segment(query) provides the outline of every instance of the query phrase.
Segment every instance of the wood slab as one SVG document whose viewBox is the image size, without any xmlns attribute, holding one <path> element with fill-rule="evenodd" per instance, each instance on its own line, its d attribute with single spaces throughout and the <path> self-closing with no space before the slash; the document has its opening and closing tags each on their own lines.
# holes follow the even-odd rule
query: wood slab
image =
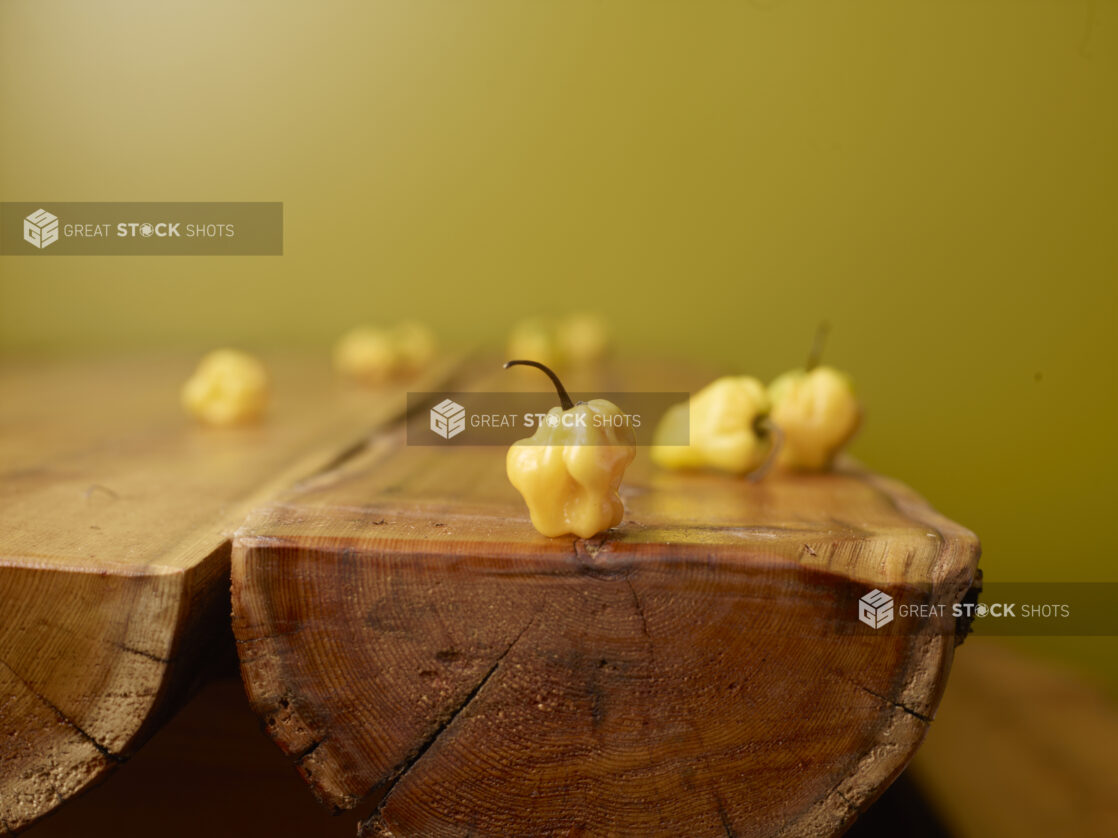
<svg viewBox="0 0 1118 838">
<path fill-rule="evenodd" d="M 359 446 L 371 429 L 400 414 L 404 404 L 403 385 L 375 393 L 338 383 L 326 361 L 275 358 L 267 362 L 274 379 L 274 404 L 265 422 L 247 428 L 217 429 L 199 426 L 181 412 L 177 393 L 197 359 L 182 358 L 3 363 L 0 367 L 0 724 L 0 834 L 19 830 L 78 792 L 130 754 L 166 715 L 205 659 L 208 640 L 227 628 L 229 537 L 248 510 Z M 447 377 L 445 364 L 425 378 L 426 385 Z"/>
<path fill-rule="evenodd" d="M 401 428 L 382 433 L 363 453 L 256 511 L 233 540 L 234 628 L 246 687 L 254 709 L 321 801 L 334 808 L 374 807 L 361 832 L 369 836 L 727 836 L 839 834 L 897 775 L 918 747 L 942 693 L 955 642 L 950 632 L 872 631 L 856 622 L 857 600 L 872 588 L 934 604 L 960 601 L 974 577 L 979 547 L 973 534 L 941 517 L 908 489 L 848 464 L 831 475 L 773 475 L 758 483 L 715 475 L 658 473 L 641 450 L 625 481 L 626 522 L 594 540 L 541 537 L 531 528 L 522 502 L 504 475 L 504 448 L 407 446 Z"/>
</svg>

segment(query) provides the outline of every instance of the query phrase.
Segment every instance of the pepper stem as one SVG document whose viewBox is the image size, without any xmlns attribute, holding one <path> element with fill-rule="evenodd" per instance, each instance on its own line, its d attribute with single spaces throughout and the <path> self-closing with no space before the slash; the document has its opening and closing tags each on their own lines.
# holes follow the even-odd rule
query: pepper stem
<svg viewBox="0 0 1118 838">
<path fill-rule="evenodd" d="M 771 436 L 771 443 L 769 451 L 764 461 L 756 468 L 747 474 L 747 479 L 751 482 L 759 482 L 769 471 L 775 462 L 780 449 L 784 441 L 783 431 L 766 415 L 756 417 L 753 426 L 754 432 L 760 437 Z"/>
<path fill-rule="evenodd" d="M 524 365 L 533 367 L 542 371 L 549 377 L 556 389 L 563 410 L 571 410 L 575 405 L 555 372 L 545 365 L 539 362 L 530 360 L 510 360 L 503 365 L 505 369 L 518 365 Z"/>
<path fill-rule="evenodd" d="M 815 333 L 805 368 L 805 372 L 811 372 L 819 363 L 822 357 L 824 345 L 830 329 L 830 323 L 825 320 L 820 322 Z"/>
</svg>

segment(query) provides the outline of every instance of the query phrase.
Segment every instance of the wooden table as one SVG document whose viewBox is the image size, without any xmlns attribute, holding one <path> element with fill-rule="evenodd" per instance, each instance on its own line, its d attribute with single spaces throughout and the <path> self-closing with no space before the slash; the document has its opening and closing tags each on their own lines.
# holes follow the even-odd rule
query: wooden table
<svg viewBox="0 0 1118 838">
<path fill-rule="evenodd" d="M 953 632 L 869 630 L 856 623 L 857 599 L 876 586 L 901 602 L 950 603 L 962 597 L 973 579 L 978 549 L 973 535 L 937 515 L 907 489 L 848 464 L 833 476 L 772 476 L 757 484 L 711 475 L 670 475 L 654 471 L 641 451 L 626 482 L 627 521 L 607 536 L 591 540 L 543 539 L 529 527 L 521 502 L 504 478 L 502 449 L 407 447 L 398 424 L 406 385 L 375 392 L 343 386 L 322 361 L 271 358 L 277 399 L 266 423 L 228 431 L 199 427 L 180 414 L 176 395 L 191 358 L 8 364 L 0 368 L 0 725 L 0 829 L 17 831 L 104 775 L 149 737 L 200 674 L 227 624 L 231 534 L 236 635 L 245 682 L 255 711 L 321 800 L 334 807 L 372 810 L 362 828 L 366 835 L 817 835 L 839 832 L 899 773 L 918 745 L 942 693 L 954 646 Z M 708 375 L 668 363 L 610 366 L 569 380 L 570 389 L 692 389 Z M 538 388 L 445 364 L 407 389 Z"/>
<path fill-rule="evenodd" d="M 169 713 L 206 661 L 210 641 L 228 628 L 229 535 L 251 509 L 360 446 L 370 431 L 404 409 L 404 384 L 374 393 L 338 383 L 325 359 L 272 358 L 275 401 L 267 421 L 250 428 L 216 429 L 195 425 L 178 407 L 178 388 L 192 370 L 193 357 L 65 362 L 4 362 L 0 371 L 0 833 L 21 828 L 76 794 L 130 755 Z M 443 379 L 451 368 L 444 363 L 413 385 L 423 389 Z"/>
</svg>

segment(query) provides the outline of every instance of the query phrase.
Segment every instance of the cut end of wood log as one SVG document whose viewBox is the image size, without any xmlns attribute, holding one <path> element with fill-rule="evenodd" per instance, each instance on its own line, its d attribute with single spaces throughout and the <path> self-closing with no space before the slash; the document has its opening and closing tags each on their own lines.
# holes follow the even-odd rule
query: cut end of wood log
<svg viewBox="0 0 1118 838">
<path fill-rule="evenodd" d="M 403 384 L 371 393 L 340 386 L 325 362 L 279 358 L 271 365 L 278 392 L 269 417 L 253 428 L 199 428 L 182 414 L 175 391 L 191 369 L 192 359 L 150 358 L 63 362 L 11 362 L 0 365 L 0 487 L 0 604 L 0 834 L 21 830 L 114 769 L 168 717 L 211 656 L 214 639 L 228 637 L 230 534 L 256 505 L 339 460 L 362 443 L 372 429 L 402 414 L 406 403 Z M 449 374 L 449 361 L 409 384 L 431 387 Z"/>
<path fill-rule="evenodd" d="M 941 695 L 955 642 L 951 631 L 876 631 L 857 624 L 858 600 L 874 587 L 899 601 L 959 601 L 971 584 L 979 550 L 973 535 L 939 516 L 906 488 L 852 467 L 831 475 L 773 475 L 758 485 L 714 475 L 667 475 L 652 471 L 641 455 L 626 481 L 627 521 L 595 541 L 544 538 L 533 531 L 503 473 L 502 451 L 408 448 L 397 438 L 254 516 L 236 538 L 233 560 L 234 626 L 249 698 L 281 748 L 290 755 L 320 800 L 337 809 L 378 803 L 361 834 L 370 836 L 639 835 L 736 836 L 838 834 L 900 773 L 922 738 Z"/>
</svg>

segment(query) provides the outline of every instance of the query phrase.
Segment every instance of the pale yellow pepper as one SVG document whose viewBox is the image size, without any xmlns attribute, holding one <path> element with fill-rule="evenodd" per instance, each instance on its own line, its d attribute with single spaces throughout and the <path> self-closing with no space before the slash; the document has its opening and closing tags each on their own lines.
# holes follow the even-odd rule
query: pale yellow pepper
<svg viewBox="0 0 1118 838">
<path fill-rule="evenodd" d="M 591 364 L 600 360 L 608 354 L 610 343 L 610 332 L 607 322 L 601 315 L 591 312 L 582 312 L 569 315 L 559 320 L 555 327 L 556 338 L 561 356 L 567 363 L 577 366 Z"/>
<path fill-rule="evenodd" d="M 579 312 L 556 319 L 540 317 L 530 317 L 517 322 L 510 332 L 506 348 L 510 357 L 535 359 L 550 367 L 587 366 L 599 361 L 608 354 L 610 346 L 610 331 L 606 320 L 599 314 L 592 312 Z"/>
<path fill-rule="evenodd" d="M 621 410 L 604 398 L 574 405 L 554 373 L 544 365 L 535 362 L 511 361 L 506 366 L 525 364 L 543 369 L 556 385 L 563 406 L 550 409 L 532 437 L 518 441 L 510 447 L 506 460 L 508 478 L 527 503 L 533 526 L 543 535 L 553 537 L 569 534 L 589 538 L 620 523 L 625 515 L 619 489 L 624 472 L 635 456 L 635 435 Z"/>
<path fill-rule="evenodd" d="M 437 340 L 429 327 L 416 321 L 404 321 L 389 329 L 365 325 L 356 327 L 343 334 L 335 344 L 333 355 L 335 369 L 344 375 L 367 384 L 380 385 L 392 378 L 417 373 L 429 365 L 437 353 Z"/>
<path fill-rule="evenodd" d="M 824 470 L 830 467 L 836 454 L 856 432 L 861 422 L 862 411 L 854 392 L 852 381 L 846 374 L 827 366 L 816 366 L 809 370 L 796 370 L 783 374 L 770 384 L 769 393 L 773 404 L 771 419 L 783 434 L 783 442 L 776 459 L 779 467 L 802 470 Z"/>
<path fill-rule="evenodd" d="M 252 355 L 233 349 L 220 349 L 208 353 L 201 361 L 196 370 L 183 386 L 180 398 L 185 409 L 203 422 L 214 425 L 232 425 L 250 422 L 258 418 L 266 408 L 269 396 L 268 376 L 264 365 Z"/>
<path fill-rule="evenodd" d="M 763 384 L 757 379 L 747 376 L 725 376 L 714 381 L 686 402 L 674 406 L 667 411 L 656 429 L 651 454 L 653 461 L 662 467 L 670 469 L 690 469 L 711 468 L 735 474 L 746 474 L 759 468 L 765 461 L 771 449 L 772 441 L 763 424 L 770 407 L 769 397 Z"/>
<path fill-rule="evenodd" d="M 509 334 L 506 347 L 508 356 L 514 358 L 532 358 L 549 367 L 560 367 L 564 360 L 554 328 L 549 320 L 539 317 L 531 317 L 522 320 L 515 324 Z"/>
<path fill-rule="evenodd" d="M 416 373 L 427 367 L 436 356 L 438 348 L 438 343 L 434 333 L 428 326 L 417 321 L 411 320 L 399 323 L 392 329 L 391 337 L 396 349 L 399 363 L 403 373 Z"/>
<path fill-rule="evenodd" d="M 344 375 L 371 384 L 381 384 L 396 373 L 400 363 L 399 350 L 392 336 L 387 330 L 370 326 L 358 326 L 345 333 L 335 344 L 333 356 L 335 368 Z"/>
</svg>

